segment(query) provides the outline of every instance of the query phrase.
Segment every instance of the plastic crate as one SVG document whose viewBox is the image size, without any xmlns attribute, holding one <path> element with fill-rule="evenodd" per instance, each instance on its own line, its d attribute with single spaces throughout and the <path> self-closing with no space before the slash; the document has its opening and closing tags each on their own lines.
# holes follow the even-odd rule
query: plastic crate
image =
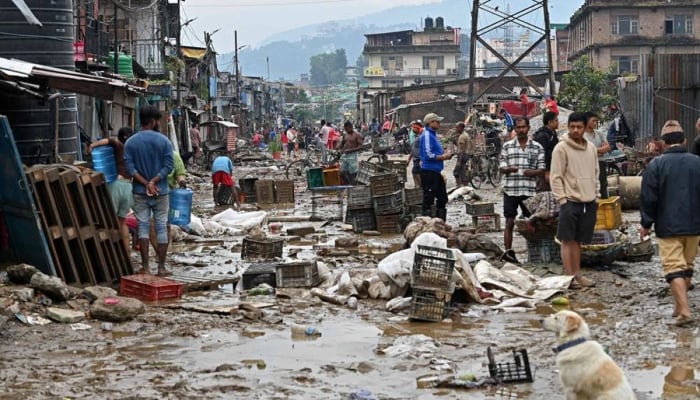
<svg viewBox="0 0 700 400">
<path fill-rule="evenodd" d="M 323 169 L 323 180 L 324 186 L 337 186 L 341 185 L 340 177 L 340 173 L 338 168 L 333 168 L 329 169 Z"/>
<path fill-rule="evenodd" d="M 412 287 L 416 287 L 431 288 L 447 290 L 452 286 L 452 278 L 455 265 L 455 259 L 452 250 L 426 246 L 418 245 L 415 252 L 411 280 Z"/>
<path fill-rule="evenodd" d="M 418 206 L 422 205 L 423 197 L 423 190 L 420 188 L 413 188 L 411 189 L 404 189 L 404 202 L 406 206 Z"/>
<path fill-rule="evenodd" d="M 607 199 L 598 199 L 598 206 L 596 224 L 594 230 L 598 231 L 607 230 L 613 230 L 619 228 L 622 223 L 622 216 L 621 201 L 619 196 L 614 196 Z"/>
<path fill-rule="evenodd" d="M 465 202 L 466 208 L 466 213 L 473 216 L 490 215 L 494 214 L 494 203 L 490 202 Z"/>
<path fill-rule="evenodd" d="M 410 319 L 437 322 L 442 321 L 448 315 L 452 293 L 448 291 L 426 288 L 412 287 L 412 294 L 411 307 L 409 315 Z"/>
<path fill-rule="evenodd" d="M 220 185 L 218 189 L 216 199 L 216 204 L 227 205 L 233 204 L 233 191 L 231 186 Z"/>
<path fill-rule="evenodd" d="M 263 240 L 255 240 L 247 238 L 244 238 L 242 243 L 241 258 L 246 260 L 255 259 L 267 259 L 282 258 L 284 239 L 272 239 L 268 238 Z"/>
<path fill-rule="evenodd" d="M 307 170 L 307 187 L 310 188 L 320 187 L 324 186 L 323 179 L 323 168 L 311 168 Z"/>
<path fill-rule="evenodd" d="M 408 160 L 388 160 L 381 165 L 389 170 L 390 170 L 397 175 L 401 183 L 405 183 L 407 180 L 407 174 Z"/>
<path fill-rule="evenodd" d="M 372 151 L 375 153 L 380 153 L 389 151 L 394 145 L 395 141 L 394 136 L 392 132 L 388 132 L 372 137 Z"/>
<path fill-rule="evenodd" d="M 401 214 L 396 214 L 392 215 L 376 215 L 376 228 L 380 233 L 387 234 L 396 234 L 401 233 Z"/>
<path fill-rule="evenodd" d="M 541 240 L 527 241 L 528 255 L 528 262 L 534 264 L 561 263 L 561 250 L 559 245 L 552 239 L 539 239 Z"/>
<path fill-rule="evenodd" d="M 255 191 L 256 195 L 257 203 L 262 204 L 275 204 L 275 180 L 259 180 L 255 182 Z"/>
<path fill-rule="evenodd" d="M 250 289 L 256 287 L 261 284 L 264 283 L 268 284 L 273 287 L 276 287 L 276 265 L 273 263 L 251 263 L 242 275 L 243 287 L 245 289 Z"/>
<path fill-rule="evenodd" d="M 275 193 L 276 203 L 294 203 L 295 201 L 294 180 L 279 180 L 275 182 Z"/>
<path fill-rule="evenodd" d="M 489 373 L 491 377 L 501 383 L 518 383 L 533 382 L 533 377 L 527 352 L 525 349 L 512 351 L 514 362 L 498 363 L 496 362 L 490 347 L 487 348 L 487 353 Z"/>
<path fill-rule="evenodd" d="M 255 193 L 255 184 L 258 179 L 259 178 L 243 178 L 239 180 L 240 187 L 242 192 L 247 194 L 251 194 Z"/>
<path fill-rule="evenodd" d="M 405 206 L 404 210 L 404 214 L 412 220 L 418 217 L 422 216 L 422 205 L 418 205 L 414 206 Z"/>
<path fill-rule="evenodd" d="M 370 177 L 370 189 L 373 196 L 378 196 L 391 194 L 402 189 L 402 186 L 397 175 L 392 173 L 388 174 L 384 174 L 376 175 Z"/>
<path fill-rule="evenodd" d="M 136 275 L 123 276 L 120 281 L 120 295 L 147 301 L 153 301 L 169 299 L 176 299 L 181 297 L 184 289 L 183 285 L 177 282 L 154 275 L 138 274 Z"/>
<path fill-rule="evenodd" d="M 378 164 L 371 163 L 364 161 L 365 162 L 360 162 L 358 172 L 355 178 L 355 182 L 359 184 L 366 185 L 370 185 L 370 179 L 372 176 L 389 173 L 390 171 Z"/>
<path fill-rule="evenodd" d="M 593 234 L 592 240 L 589 244 L 596 245 L 605 245 L 614 243 L 616 240 L 614 234 L 610 231 L 604 230 L 602 231 L 594 231 Z"/>
<path fill-rule="evenodd" d="M 373 231 L 377 229 L 376 220 L 373 208 L 368 208 L 364 209 L 347 210 L 346 214 L 345 223 L 353 226 L 353 233 L 361 233 L 365 231 Z"/>
<path fill-rule="evenodd" d="M 501 230 L 501 222 L 499 214 L 490 214 L 488 215 L 476 215 L 472 216 L 472 226 L 482 232 L 497 232 Z"/>
<path fill-rule="evenodd" d="M 309 261 L 301 261 L 289 263 L 276 264 L 276 286 L 282 288 L 307 287 L 313 287 L 321 283 L 316 260 Z"/>
<path fill-rule="evenodd" d="M 403 196 L 401 191 L 397 191 L 393 193 L 385 195 L 378 196 L 374 196 L 372 200 L 374 212 L 376 216 L 401 213 L 403 209 Z"/>
<path fill-rule="evenodd" d="M 362 185 L 360 186 L 354 186 L 348 190 L 348 209 L 366 209 L 372 207 L 372 198 L 370 188 L 367 186 Z"/>
</svg>

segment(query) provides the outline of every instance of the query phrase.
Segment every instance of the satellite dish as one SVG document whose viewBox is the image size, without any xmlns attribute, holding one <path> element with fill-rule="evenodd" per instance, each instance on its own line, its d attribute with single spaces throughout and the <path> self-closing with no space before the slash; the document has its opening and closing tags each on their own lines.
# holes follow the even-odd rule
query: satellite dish
<svg viewBox="0 0 700 400">
<path fill-rule="evenodd" d="M 415 78 L 414 81 L 417 85 L 420 85 L 422 83 L 422 79 L 420 78 Z"/>
</svg>

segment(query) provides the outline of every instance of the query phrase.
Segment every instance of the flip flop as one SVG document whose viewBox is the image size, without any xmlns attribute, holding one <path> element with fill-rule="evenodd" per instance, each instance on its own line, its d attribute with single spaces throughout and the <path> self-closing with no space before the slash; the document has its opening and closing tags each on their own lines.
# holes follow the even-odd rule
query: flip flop
<svg viewBox="0 0 700 400">
<path fill-rule="evenodd" d="M 685 326 L 691 324 L 695 321 L 693 317 L 691 316 L 686 317 L 680 316 L 669 322 L 669 325 L 679 327 Z"/>
</svg>

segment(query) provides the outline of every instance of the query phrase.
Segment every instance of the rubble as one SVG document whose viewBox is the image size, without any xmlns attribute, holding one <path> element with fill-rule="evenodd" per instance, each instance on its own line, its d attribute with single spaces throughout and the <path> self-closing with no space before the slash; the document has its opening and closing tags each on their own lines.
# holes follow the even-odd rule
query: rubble
<svg viewBox="0 0 700 400">
<path fill-rule="evenodd" d="M 39 270 L 33 266 L 25 263 L 9 266 L 6 271 L 9 279 L 11 283 L 22 285 L 29 284 L 33 275 L 39 272 Z"/>
<path fill-rule="evenodd" d="M 110 297 L 114 297 L 118 295 L 117 291 L 111 288 L 100 286 L 90 286 L 83 289 L 82 295 L 92 302 L 99 299 Z"/>
<path fill-rule="evenodd" d="M 131 298 L 117 296 L 101 299 L 93 303 L 89 311 L 92 318 L 103 321 L 112 322 L 122 322 L 130 320 L 145 312 L 145 305 L 139 300 Z"/>
<path fill-rule="evenodd" d="M 359 243 L 358 239 L 356 237 L 348 236 L 344 236 L 346 237 L 341 237 L 336 239 L 335 242 L 335 246 L 339 248 L 353 248 L 358 247 Z"/>
<path fill-rule="evenodd" d="M 31 277 L 30 286 L 35 289 L 36 289 L 45 294 L 55 301 L 65 301 L 71 298 L 71 291 L 67 285 L 58 277 L 51 277 L 38 271 Z"/>
<path fill-rule="evenodd" d="M 47 311 L 47 317 L 52 320 L 60 323 L 71 324 L 79 322 L 85 319 L 85 313 L 78 311 L 71 310 L 53 307 L 49 307 L 46 311 Z"/>
</svg>

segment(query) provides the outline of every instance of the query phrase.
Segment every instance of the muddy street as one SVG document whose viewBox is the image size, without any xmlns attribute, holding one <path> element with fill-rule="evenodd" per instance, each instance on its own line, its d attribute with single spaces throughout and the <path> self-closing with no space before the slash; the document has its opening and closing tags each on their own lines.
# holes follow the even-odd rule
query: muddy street
<svg viewBox="0 0 700 400">
<path fill-rule="evenodd" d="M 564 399 L 551 349 L 556 345 L 553 333 L 542 330 L 539 320 L 561 308 L 546 301 L 537 302 L 534 309 L 499 309 L 489 304 L 454 304 L 446 320 L 434 323 L 410 321 L 406 314 L 386 312 L 386 300 L 360 299 L 357 310 L 323 302 L 304 289 L 280 289 L 273 295 L 249 296 L 227 283 L 217 290 L 186 293 L 180 300 L 147 304 L 146 312 L 131 321 L 105 326 L 98 320 L 87 320 L 88 330 L 74 330 L 69 324 L 27 325 L 14 321 L 6 322 L 0 334 L 3 350 L 0 356 L 0 399 L 102 398 L 107 399 L 345 399 L 363 388 L 379 399 Z M 692 399 L 700 397 L 700 333 L 697 326 L 670 329 L 666 324 L 673 306 L 655 255 L 651 262 L 614 264 L 586 271 L 598 283 L 597 287 L 561 293 L 569 299 L 569 308 L 580 313 L 588 321 L 593 336 L 623 368 L 640 399 Z M 345 235 L 340 222 L 320 223 L 314 238 L 285 245 L 285 257 L 318 256 L 332 271 L 374 269 L 379 259 L 403 247 L 402 235 L 357 236 L 362 250 L 349 255 L 334 255 L 320 251 L 337 238 Z M 168 265 L 175 271 L 205 271 L 211 274 L 239 275 L 247 263 L 240 259 L 240 236 L 224 234 L 214 238 L 192 238 L 172 244 Z M 431 376 L 488 376 L 487 347 L 491 347 L 498 362 L 512 361 L 512 350 L 527 349 L 535 383 L 500 385 L 475 389 L 419 388 L 421 380 Z M 213 205 L 208 179 L 196 184 L 194 214 L 204 218 L 224 210 Z M 307 215 L 311 196 L 298 185 L 295 209 L 268 210 L 270 217 Z M 472 224 L 461 199 L 449 203 L 448 221 L 455 226 Z M 278 170 L 243 166 L 236 170 L 237 180 L 252 173 L 272 178 L 282 178 Z M 485 183 L 478 192 L 486 201 L 496 201 L 496 213 L 501 211 L 500 195 Z M 527 260 L 525 240 L 516 234 L 514 246 L 519 259 Z M 237 309 L 241 303 L 253 304 L 260 312 L 254 319 Z M 18 286 L 6 284 L 0 289 L 2 300 L 13 298 Z M 296 335 L 294 326 L 314 327 L 321 336 Z M 696 290 L 688 294 L 693 312 L 699 312 L 700 296 Z M 632 226 L 638 225 L 638 212 L 626 212 L 624 218 Z M 25 311 L 41 313 L 42 306 L 27 302 Z M 497 243 L 502 243 L 502 231 L 487 234 Z M 324 213 L 335 214 L 335 204 L 328 204 Z M 560 274 L 560 265 L 545 266 Z M 281 222 L 285 229 L 296 224 Z"/>
</svg>

